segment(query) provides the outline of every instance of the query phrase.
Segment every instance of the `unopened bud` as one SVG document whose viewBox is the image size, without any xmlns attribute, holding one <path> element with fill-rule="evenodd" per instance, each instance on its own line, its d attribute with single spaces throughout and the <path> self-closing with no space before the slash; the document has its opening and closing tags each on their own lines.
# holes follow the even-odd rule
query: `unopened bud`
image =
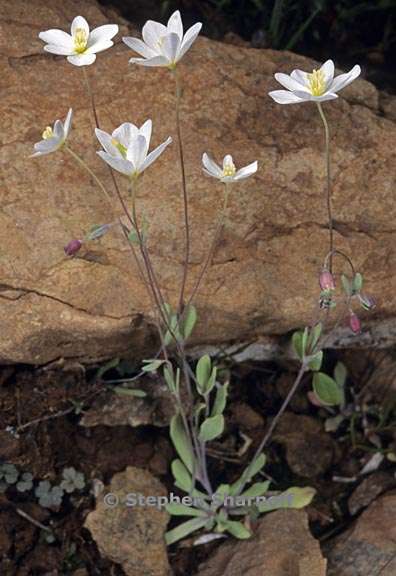
<svg viewBox="0 0 396 576">
<path fill-rule="evenodd" d="M 360 334 L 361 332 L 361 324 L 360 320 L 356 314 L 352 312 L 351 311 L 349 318 L 349 325 L 351 329 L 354 334 Z"/>
<path fill-rule="evenodd" d="M 324 268 L 321 273 L 319 277 L 319 283 L 321 290 L 326 291 L 330 291 L 335 289 L 335 283 L 334 278 L 332 274 L 328 269 Z"/>
<path fill-rule="evenodd" d="M 376 305 L 374 298 L 368 295 L 359 293 L 361 294 L 358 294 L 358 298 L 361 305 L 364 309 L 369 311 L 370 310 L 374 309 Z"/>
<path fill-rule="evenodd" d="M 64 251 L 67 256 L 74 256 L 80 249 L 82 245 L 81 241 L 77 239 L 73 239 L 64 247 Z"/>
</svg>

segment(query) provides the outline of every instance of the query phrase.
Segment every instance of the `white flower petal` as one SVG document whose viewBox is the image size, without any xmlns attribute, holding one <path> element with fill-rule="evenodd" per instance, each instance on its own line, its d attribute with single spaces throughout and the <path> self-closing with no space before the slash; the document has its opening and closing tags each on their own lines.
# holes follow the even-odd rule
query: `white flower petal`
<svg viewBox="0 0 396 576">
<path fill-rule="evenodd" d="M 280 104 L 289 104 L 305 102 L 306 98 L 302 98 L 287 90 L 278 90 L 269 92 L 269 96 L 276 102 Z"/>
<path fill-rule="evenodd" d="M 113 46 L 113 41 L 109 40 L 103 40 L 95 43 L 91 45 L 85 50 L 84 54 L 93 54 L 98 53 L 107 49 Z"/>
<path fill-rule="evenodd" d="M 133 58 L 129 59 L 129 63 L 131 63 L 149 67 L 165 66 L 169 66 L 169 62 L 167 58 L 164 56 L 157 56 L 149 59 Z"/>
<path fill-rule="evenodd" d="M 226 167 L 231 165 L 232 166 L 234 165 L 233 158 L 230 154 L 228 154 L 224 157 L 223 162 L 223 172 Z"/>
<path fill-rule="evenodd" d="M 49 139 L 43 140 L 35 144 L 34 147 L 35 153 L 31 156 L 36 156 L 48 154 L 57 150 L 62 142 L 60 139 L 54 137 Z"/>
<path fill-rule="evenodd" d="M 138 132 L 145 137 L 146 141 L 147 148 L 146 153 L 147 155 L 147 153 L 150 143 L 152 131 L 152 123 L 151 119 L 148 119 L 141 127 Z"/>
<path fill-rule="evenodd" d="M 206 170 L 203 170 L 209 175 L 218 178 L 222 177 L 223 172 L 219 165 L 213 161 L 211 157 L 206 153 L 204 153 L 202 157 L 202 162 Z"/>
<path fill-rule="evenodd" d="M 59 139 L 60 140 L 64 139 L 64 129 L 63 124 L 60 120 L 56 120 L 54 124 L 53 133 L 55 138 Z"/>
<path fill-rule="evenodd" d="M 71 48 L 63 46 L 51 44 L 48 44 L 44 46 L 44 50 L 47 52 L 57 55 L 64 55 L 68 56 L 73 54 L 74 52 L 73 48 Z"/>
<path fill-rule="evenodd" d="M 165 56 L 169 61 L 170 63 L 174 63 L 176 61 L 176 57 L 178 53 L 181 44 L 181 40 L 179 36 L 175 33 L 170 33 L 165 37 L 162 45 L 162 49 Z"/>
<path fill-rule="evenodd" d="M 295 80 L 301 84 L 304 88 L 308 88 L 309 84 L 309 80 L 308 73 L 304 71 L 297 69 L 296 69 L 291 72 L 290 76 Z"/>
<path fill-rule="evenodd" d="M 337 92 L 348 85 L 360 75 L 361 69 L 359 65 L 355 65 L 348 73 L 342 74 L 336 77 L 333 81 L 329 88 L 330 92 Z"/>
<path fill-rule="evenodd" d="M 161 38 L 167 34 L 167 28 L 163 24 L 150 20 L 143 26 L 142 33 L 144 42 L 158 54 L 159 50 L 159 43 Z"/>
<path fill-rule="evenodd" d="M 55 29 L 51 29 L 46 31 L 40 32 L 39 37 L 41 40 L 48 44 L 62 46 L 66 48 L 70 48 L 72 51 L 73 45 L 73 40 L 71 36 L 67 33 L 61 30 Z"/>
<path fill-rule="evenodd" d="M 334 99 L 338 97 L 337 95 L 331 92 L 327 92 L 324 94 L 320 96 L 316 96 L 309 94 L 304 93 L 306 92 L 294 91 L 293 94 L 298 97 L 302 100 L 307 101 L 320 102 Z"/>
<path fill-rule="evenodd" d="M 118 128 L 113 131 L 112 136 L 114 138 L 119 142 L 127 149 L 132 140 L 136 139 L 139 133 L 139 129 L 133 124 L 129 122 L 124 122 L 126 123 L 121 124 Z"/>
<path fill-rule="evenodd" d="M 113 137 L 104 131 L 97 128 L 96 127 L 95 132 L 96 136 L 104 149 L 110 156 L 122 158 L 122 154 L 121 153 L 116 146 L 112 143 Z"/>
<path fill-rule="evenodd" d="M 131 141 L 127 149 L 126 156 L 129 161 L 133 163 L 134 167 L 138 170 L 140 166 L 143 162 L 146 156 L 146 140 L 144 136 L 139 133 L 136 138 Z"/>
<path fill-rule="evenodd" d="M 238 170 L 234 177 L 234 180 L 237 181 L 244 179 L 250 176 L 256 172 L 257 172 L 258 166 L 257 160 L 247 166 L 242 168 Z"/>
<path fill-rule="evenodd" d="M 180 11 L 176 10 L 170 17 L 167 24 L 167 32 L 170 33 L 174 33 L 178 35 L 180 40 L 182 40 L 183 36 L 183 26 Z"/>
<path fill-rule="evenodd" d="M 73 115 L 73 111 L 71 107 L 68 111 L 64 124 L 64 136 L 65 140 L 67 138 L 71 128 L 72 119 Z"/>
<path fill-rule="evenodd" d="M 74 38 L 77 29 L 82 29 L 86 33 L 87 39 L 89 35 L 89 27 L 88 23 L 85 18 L 81 16 L 76 16 L 78 17 L 75 17 L 71 25 L 71 33 Z"/>
<path fill-rule="evenodd" d="M 159 54 L 156 52 L 141 40 L 137 38 L 131 37 L 123 37 L 123 42 L 130 48 L 145 58 L 151 58 Z"/>
<path fill-rule="evenodd" d="M 132 175 L 134 171 L 134 167 L 132 163 L 125 159 L 124 158 L 114 157 L 107 153 L 102 151 L 98 151 L 97 154 L 108 164 L 114 169 L 119 172 L 123 174 L 128 176 Z"/>
<path fill-rule="evenodd" d="M 118 25 L 112 24 L 106 24 L 108 25 L 103 25 L 93 29 L 89 36 L 89 44 L 104 41 L 109 41 L 118 33 L 119 29 Z"/>
<path fill-rule="evenodd" d="M 192 45 L 196 39 L 202 27 L 202 23 L 197 23 L 189 28 L 186 33 L 184 37 L 179 51 L 178 58 L 179 59 L 187 52 Z"/>
<path fill-rule="evenodd" d="M 96 59 L 96 54 L 87 54 L 81 53 L 83 54 L 75 54 L 67 57 L 67 60 L 72 64 L 78 66 L 91 65 Z"/>
<path fill-rule="evenodd" d="M 329 59 L 321 66 L 320 70 L 323 74 L 325 79 L 326 87 L 326 89 L 330 86 L 333 80 L 334 76 L 334 63 L 333 61 Z"/>
<path fill-rule="evenodd" d="M 165 142 L 160 145 L 155 149 L 148 155 L 143 163 L 140 167 L 140 172 L 141 172 L 150 166 L 162 153 L 168 145 L 172 143 L 172 139 L 170 136 Z"/>
<path fill-rule="evenodd" d="M 275 75 L 275 79 L 283 86 L 289 90 L 293 91 L 298 90 L 303 91 L 306 89 L 308 92 L 308 89 L 304 87 L 301 83 L 290 76 L 282 73 L 276 73 Z"/>
</svg>

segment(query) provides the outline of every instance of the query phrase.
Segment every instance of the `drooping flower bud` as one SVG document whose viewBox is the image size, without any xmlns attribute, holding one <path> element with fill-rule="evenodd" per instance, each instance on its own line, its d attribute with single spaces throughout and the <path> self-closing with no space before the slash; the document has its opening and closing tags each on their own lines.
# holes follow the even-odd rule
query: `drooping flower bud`
<svg viewBox="0 0 396 576">
<path fill-rule="evenodd" d="M 330 291 L 335 289 L 335 283 L 334 278 L 332 274 L 328 269 L 324 268 L 321 273 L 319 277 L 319 283 L 321 290 L 326 291 Z"/>
<path fill-rule="evenodd" d="M 82 244 L 81 240 L 76 239 L 72 239 L 64 248 L 64 251 L 67 256 L 74 256 L 80 249 L 82 245 Z"/>
<path fill-rule="evenodd" d="M 359 293 L 358 296 L 359 301 L 362 307 L 363 308 L 368 311 L 373 309 L 376 307 L 376 303 L 374 298 L 369 295 Z"/>
<path fill-rule="evenodd" d="M 353 312 L 351 310 L 349 318 L 349 325 L 351 329 L 354 334 L 360 334 L 361 332 L 361 324 L 360 320 L 357 315 Z"/>
</svg>

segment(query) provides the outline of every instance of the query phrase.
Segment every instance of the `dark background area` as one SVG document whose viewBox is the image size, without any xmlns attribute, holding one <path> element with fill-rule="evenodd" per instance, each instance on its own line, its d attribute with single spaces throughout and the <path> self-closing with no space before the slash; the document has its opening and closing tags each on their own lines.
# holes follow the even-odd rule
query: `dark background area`
<svg viewBox="0 0 396 576">
<path fill-rule="evenodd" d="M 291 50 L 314 58 L 321 61 L 331 58 L 342 68 L 359 62 L 365 69 L 365 77 L 375 83 L 378 87 L 396 93 L 396 0 L 251 0 L 101 0 L 101 4 L 114 6 L 127 19 L 139 25 L 150 19 L 165 21 L 175 9 L 180 9 L 186 26 L 199 20 L 204 23 L 203 35 L 220 40 L 231 33 L 236 34 L 256 48 L 269 48 L 281 50 Z"/>
</svg>

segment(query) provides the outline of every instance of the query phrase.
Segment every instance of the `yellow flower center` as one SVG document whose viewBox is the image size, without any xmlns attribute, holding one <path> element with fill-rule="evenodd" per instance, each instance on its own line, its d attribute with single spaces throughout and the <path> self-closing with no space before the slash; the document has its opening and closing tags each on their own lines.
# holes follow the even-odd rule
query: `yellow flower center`
<svg viewBox="0 0 396 576">
<path fill-rule="evenodd" d="M 85 30 L 81 28 L 77 28 L 74 35 L 74 48 L 75 52 L 80 54 L 84 52 L 86 49 L 87 44 L 88 40 L 88 36 Z"/>
<path fill-rule="evenodd" d="M 42 138 L 45 140 L 52 138 L 54 136 L 53 131 L 51 126 L 47 126 L 43 132 L 42 134 Z"/>
<path fill-rule="evenodd" d="M 235 175 L 236 171 L 236 169 L 234 163 L 231 161 L 230 161 L 224 166 L 223 171 L 223 177 L 232 177 Z"/>
<path fill-rule="evenodd" d="M 326 89 L 326 83 L 324 73 L 320 70 L 313 70 L 312 74 L 307 74 L 308 78 L 310 91 L 313 96 L 319 96 L 323 95 Z"/>
<path fill-rule="evenodd" d="M 117 140 L 114 138 L 112 138 L 111 142 L 119 151 L 122 155 L 124 157 L 126 157 L 127 148 Z"/>
</svg>

